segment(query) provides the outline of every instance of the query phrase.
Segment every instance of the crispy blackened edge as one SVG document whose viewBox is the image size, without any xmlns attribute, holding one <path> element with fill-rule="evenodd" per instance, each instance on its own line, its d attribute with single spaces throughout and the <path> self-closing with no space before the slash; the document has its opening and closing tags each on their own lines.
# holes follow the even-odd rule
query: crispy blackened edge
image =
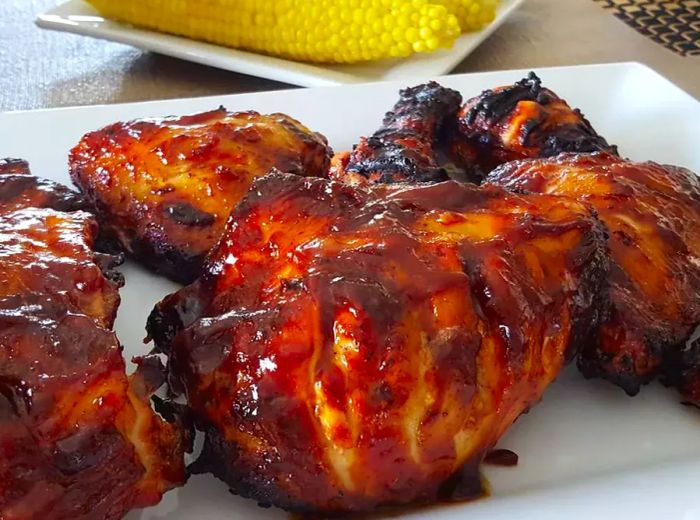
<svg viewBox="0 0 700 520">
<path fill-rule="evenodd" d="M 671 365 L 665 368 L 669 378 L 663 381 L 665 384 L 669 384 L 679 389 L 683 400 L 683 403 L 700 408 L 700 330 L 696 330 L 693 335 L 693 339 L 688 341 L 685 345 L 678 349 L 680 360 L 678 363 L 673 357 L 668 360 Z"/>
<path fill-rule="evenodd" d="M 700 324 L 691 332 L 686 340 L 667 349 L 663 359 L 661 381 L 664 385 L 676 388 L 680 392 L 683 403 L 700 408 Z"/>
<path fill-rule="evenodd" d="M 132 232 L 120 240 L 116 228 L 112 226 L 113 217 L 109 207 L 103 205 L 83 183 L 75 180 L 82 176 L 75 172 L 71 172 L 74 183 L 86 201 L 90 211 L 95 215 L 99 224 L 99 234 L 96 241 L 98 250 L 109 254 L 116 255 L 123 252 L 154 273 L 163 275 L 177 283 L 188 284 L 194 281 L 200 273 L 206 254 L 195 254 L 177 247 L 160 237 L 160 233 L 155 233 L 156 236 L 142 236 Z M 193 214 L 187 212 L 188 208 L 177 208 L 174 215 L 169 216 L 167 207 L 162 218 L 172 218 L 175 223 L 177 217 L 191 221 L 188 225 L 195 227 L 209 226 L 211 222 L 207 214 Z"/>
<path fill-rule="evenodd" d="M 444 133 L 454 130 L 456 119 L 462 100 L 460 93 L 442 86 L 435 82 L 428 83 L 400 91 L 400 99 L 391 111 L 384 116 L 382 128 L 366 139 L 364 146 L 370 151 L 370 157 L 358 157 L 353 152 L 346 170 L 367 177 L 371 175 L 378 177 L 376 182 L 389 183 L 406 181 L 419 182 L 437 182 L 449 179 L 447 169 L 437 163 L 438 156 L 447 154 L 440 149 Z M 409 121 L 427 122 L 432 126 L 426 130 L 432 135 L 432 142 L 427 143 L 434 151 L 433 164 L 420 164 L 413 149 L 400 141 L 407 139 L 411 139 L 424 143 L 426 137 L 425 132 L 407 123 Z"/>
<path fill-rule="evenodd" d="M 467 101 L 467 105 L 473 103 L 462 119 L 460 127 L 468 139 L 477 139 L 479 146 L 490 146 L 488 137 L 478 135 L 482 125 L 477 124 L 479 120 L 483 120 L 490 126 L 498 123 L 508 117 L 520 101 L 531 101 L 546 106 L 562 99 L 542 85 L 542 81 L 534 72 L 530 72 L 527 77 L 511 85 L 498 90 L 485 90 L 477 98 Z M 526 146 L 540 145 L 541 151 L 539 157 L 551 157 L 563 152 L 575 152 L 582 153 L 604 151 L 618 155 L 617 146 L 608 144 L 607 140 L 598 134 L 588 120 L 577 107 L 572 111 L 580 118 L 580 124 L 562 126 L 557 128 L 540 143 L 532 143 L 530 138 L 537 134 L 535 131 L 541 122 L 536 120 L 530 121 L 524 127 L 525 133 L 522 137 Z M 478 129 L 474 132 L 469 132 L 468 128 L 476 124 Z"/>
<path fill-rule="evenodd" d="M 170 399 L 165 399 L 156 394 L 167 383 L 168 375 L 168 369 L 158 355 L 153 352 L 143 356 L 137 356 L 131 360 L 138 366 L 136 370 L 130 378 L 130 388 L 144 401 L 150 400 L 154 411 L 166 422 L 172 424 L 176 428 L 181 440 L 181 446 L 184 452 L 188 453 L 192 452 L 195 432 L 190 410 L 186 405 L 178 403 Z"/>
<path fill-rule="evenodd" d="M 386 113 L 383 120 L 383 127 L 393 127 L 404 118 L 409 118 L 415 120 L 423 120 L 440 116 L 445 116 L 456 112 L 462 100 L 461 93 L 443 86 L 434 81 L 400 90 L 400 99 L 391 111 Z"/>
<path fill-rule="evenodd" d="M 209 296 L 213 296 L 213 289 L 207 286 L 205 281 L 200 279 L 191 285 L 167 296 L 161 301 L 156 304 L 148 317 L 146 327 L 149 338 L 154 340 L 156 352 L 168 354 L 173 340 L 181 331 L 199 318 L 209 303 Z"/>
<path fill-rule="evenodd" d="M 477 98 L 467 101 L 468 104 L 477 100 L 464 116 L 464 122 L 468 125 L 474 124 L 480 116 L 487 120 L 497 122 L 508 116 L 521 101 L 532 101 L 544 105 L 551 103 L 555 98 L 551 91 L 542 87 L 541 79 L 531 70 L 528 76 L 510 86 L 506 86 L 499 90 L 486 89 Z"/>
<path fill-rule="evenodd" d="M 155 273 L 161 274 L 178 283 L 185 284 L 193 282 L 200 274 L 206 255 L 195 255 L 188 251 L 176 247 L 165 241 L 154 242 L 135 237 L 130 243 L 130 256 Z"/>
<path fill-rule="evenodd" d="M 193 475 L 210 473 L 228 485 L 231 493 L 246 498 L 255 500 L 259 506 L 267 508 L 274 505 L 293 513 L 311 513 L 315 511 L 312 507 L 300 502 L 290 495 L 283 493 L 277 483 L 264 477 L 256 476 L 265 474 L 246 469 L 246 465 L 235 463 L 242 455 L 236 443 L 227 441 L 219 431 L 209 421 L 196 420 L 198 429 L 203 432 L 204 438 L 203 448 L 198 458 L 187 468 L 188 474 Z"/>
<path fill-rule="evenodd" d="M 228 486 L 231 493 L 245 498 L 255 500 L 262 508 L 278 507 L 294 514 L 299 514 L 310 520 L 320 520 L 331 518 L 361 519 L 366 517 L 367 512 L 386 512 L 391 517 L 416 507 L 442 502 L 446 503 L 477 499 L 488 495 L 488 486 L 479 471 L 478 457 L 457 470 L 436 489 L 436 496 L 424 497 L 412 503 L 388 505 L 378 507 L 368 504 L 365 510 L 351 511 L 329 509 L 324 511 L 299 501 L 291 495 L 284 493 L 275 481 L 264 478 L 256 478 L 256 471 L 247 469 L 245 464 L 235 464 L 242 455 L 236 443 L 226 441 L 213 425 L 206 421 L 198 421 L 198 426 L 204 435 L 203 448 L 198 458 L 188 468 L 189 475 L 205 474 L 210 473 Z"/>
<path fill-rule="evenodd" d="M 595 211 L 591 208 L 591 217 L 593 221 L 591 228 L 591 238 L 594 249 L 586 259 L 587 265 L 582 274 L 578 284 L 577 292 L 573 297 L 576 311 L 572 313 L 571 335 L 567 352 L 567 362 L 576 359 L 580 359 L 580 353 L 589 345 L 597 340 L 600 325 L 606 320 L 610 312 L 610 300 L 608 290 L 609 259 L 607 246 L 608 238 L 608 233 L 604 224 L 599 220 Z"/>
<path fill-rule="evenodd" d="M 682 341 L 671 341 L 659 335 L 648 335 L 640 339 L 649 351 L 649 357 L 659 361 L 658 369 L 641 374 L 634 370 L 634 362 L 630 358 L 628 371 L 620 370 L 625 367 L 620 363 L 612 367 L 614 360 L 601 349 L 599 336 L 590 342 L 577 358 L 577 366 L 586 379 L 602 379 L 619 387 L 629 396 L 637 395 L 642 387 L 658 379 L 665 386 L 676 388 L 680 392 L 684 402 L 700 407 L 700 345 L 698 341 L 690 342 L 690 336 Z"/>
</svg>

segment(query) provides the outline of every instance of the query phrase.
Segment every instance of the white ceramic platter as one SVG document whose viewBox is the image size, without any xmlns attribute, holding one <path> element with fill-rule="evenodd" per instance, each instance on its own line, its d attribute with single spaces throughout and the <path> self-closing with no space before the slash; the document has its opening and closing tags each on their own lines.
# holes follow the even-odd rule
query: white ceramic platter
<svg viewBox="0 0 700 520">
<path fill-rule="evenodd" d="M 606 382 L 584 380 L 572 366 L 547 390 L 541 403 L 519 419 L 498 445 L 518 452 L 521 461 L 516 468 L 485 467 L 493 495 L 478 502 L 407 512 L 407 519 L 531 520 L 700 520 L 700 411 L 679 405 L 675 393 L 655 384 L 645 389 L 633 399 Z M 84 133 L 114 121 L 140 117 L 193 113 L 223 105 L 232 110 L 254 109 L 263 112 L 284 111 L 327 136 L 336 150 L 350 147 L 360 135 L 371 133 L 397 98 L 397 91 L 407 83 L 397 82 L 142 103 L 0 114 L 0 157 L 11 156 L 29 159 L 35 174 L 68 183 L 67 152 Z M 700 103 L 651 70 L 639 64 L 612 64 L 606 65 L 538 70 L 546 85 L 583 110 L 601 134 L 620 146 L 621 153 L 637 160 L 650 159 L 687 166 L 700 173 Z M 159 506 L 129 514 L 128 520 L 159 520 L 288 519 L 288 515 L 278 510 L 258 508 L 254 502 L 229 495 L 225 486 L 207 475 L 193 478 L 184 488 L 168 493 Z M 126 279 L 116 329 L 128 358 L 147 349 L 143 344 L 145 318 L 155 302 L 177 286 L 128 263 L 124 268 Z M 509 71 L 435 78 L 469 97 L 486 88 L 519 80 L 527 71 Z"/>
<path fill-rule="evenodd" d="M 312 65 L 227 48 L 184 38 L 136 28 L 102 18 L 95 9 L 82 0 L 72 0 L 38 16 L 36 23 L 44 28 L 70 32 L 123 43 L 167 55 L 241 73 L 302 86 L 315 86 L 406 79 L 418 74 L 436 76 L 448 73 L 502 24 L 505 20 L 524 0 L 501 0 L 496 19 L 483 30 L 462 35 L 451 49 L 428 54 L 415 55 L 404 60 L 389 60 L 367 64 L 328 66 Z"/>
</svg>

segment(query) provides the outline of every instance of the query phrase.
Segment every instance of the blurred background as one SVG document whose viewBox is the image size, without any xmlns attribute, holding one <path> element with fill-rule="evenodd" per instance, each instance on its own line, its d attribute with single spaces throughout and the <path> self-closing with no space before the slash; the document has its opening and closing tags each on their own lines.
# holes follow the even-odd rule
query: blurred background
<svg viewBox="0 0 700 520">
<path fill-rule="evenodd" d="M 61 3 L 55 0 L 4 0 L 0 5 L 0 110 L 4 111 L 91 104 L 124 102 L 190 96 L 212 95 L 286 88 L 291 85 L 221 70 L 140 50 L 127 46 L 70 34 L 41 30 L 34 23 L 36 15 Z M 700 1 L 665 2 L 606 0 L 526 0 L 524 4 L 491 36 L 456 67 L 455 72 L 470 72 L 503 69 L 625 61 L 637 61 L 650 65 L 696 97 L 700 97 L 700 57 L 692 52 L 693 38 L 697 49 L 700 45 L 700 17 L 694 22 L 695 33 L 683 36 L 690 41 L 685 55 L 652 40 L 657 27 L 639 32 L 620 18 L 637 16 L 639 9 L 636 4 L 658 4 L 659 10 L 679 5 L 689 12 L 700 13 Z M 666 20 L 667 27 L 675 20 Z"/>
</svg>

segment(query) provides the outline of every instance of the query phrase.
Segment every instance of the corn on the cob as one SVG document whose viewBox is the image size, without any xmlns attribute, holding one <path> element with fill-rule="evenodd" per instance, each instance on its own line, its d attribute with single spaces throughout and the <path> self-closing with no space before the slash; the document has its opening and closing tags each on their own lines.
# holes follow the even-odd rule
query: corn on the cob
<svg viewBox="0 0 700 520">
<path fill-rule="evenodd" d="M 446 7 L 430 0 L 89 0 L 103 15 L 136 25 L 228 46 L 296 60 L 323 63 L 352 63 L 394 57 L 404 57 L 416 52 L 427 52 L 451 46 L 460 33 L 458 20 Z"/>
<path fill-rule="evenodd" d="M 457 16 L 462 32 L 474 31 L 481 29 L 493 21 L 496 15 L 496 10 L 499 0 L 432 0 L 432 1 L 445 7 L 452 13 Z"/>
</svg>

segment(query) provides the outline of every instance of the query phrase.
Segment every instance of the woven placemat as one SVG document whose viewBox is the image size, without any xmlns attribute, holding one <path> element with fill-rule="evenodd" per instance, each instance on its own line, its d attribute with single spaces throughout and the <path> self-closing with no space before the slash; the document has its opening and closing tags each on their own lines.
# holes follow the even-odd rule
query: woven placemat
<svg viewBox="0 0 700 520">
<path fill-rule="evenodd" d="M 681 55 L 686 56 L 700 55 L 700 0 L 681 0 L 673 1 L 651 0 L 593 0 L 606 8 L 612 10 L 617 17 L 636 30 L 660 44 Z"/>
</svg>

